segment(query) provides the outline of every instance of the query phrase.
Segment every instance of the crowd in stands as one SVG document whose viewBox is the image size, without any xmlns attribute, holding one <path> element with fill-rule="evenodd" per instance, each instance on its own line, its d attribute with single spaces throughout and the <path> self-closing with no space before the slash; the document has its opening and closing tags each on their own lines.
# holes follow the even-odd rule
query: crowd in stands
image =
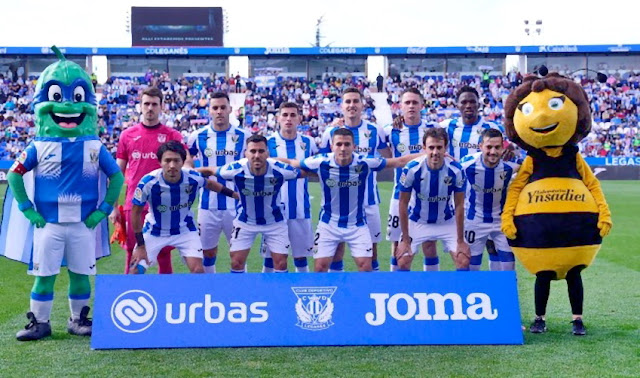
<svg viewBox="0 0 640 378">
<path fill-rule="evenodd" d="M 340 94 L 346 87 L 358 87 L 365 95 L 364 119 L 376 122 L 374 114 L 375 106 L 370 94 L 377 89 L 363 77 L 346 76 L 346 78 L 327 76 L 322 80 L 311 81 L 300 78 L 278 78 L 274 87 L 259 87 L 254 80 L 237 77 L 184 77 L 172 80 L 167 72 L 148 72 L 144 76 L 123 78 L 113 77 L 97 88 L 100 135 L 103 142 L 114 154 L 120 133 L 129 126 L 138 122 L 140 93 L 149 85 L 158 86 L 164 93 L 164 123 L 181 131 L 185 137 L 192 131 L 208 123 L 208 96 L 215 91 L 246 93 L 244 106 L 239 106 L 234 113 L 235 119 L 244 127 L 255 133 L 270 134 L 276 127 L 275 113 L 282 102 L 292 101 L 299 104 L 303 112 L 302 132 L 318 139 L 325 127 L 340 115 Z M 640 74 L 619 80 L 612 77 L 605 83 L 578 78 L 590 97 L 594 122 L 592 132 L 579 145 L 585 156 L 640 156 L 640 135 L 638 123 L 640 116 Z M 417 87 L 424 94 L 426 105 L 423 115 L 424 120 L 435 122 L 458 115 L 455 102 L 455 92 L 463 85 L 472 85 L 481 94 L 481 113 L 486 119 L 501 122 L 503 115 L 503 104 L 511 89 L 521 81 L 522 75 L 494 76 L 490 77 L 449 75 L 421 77 L 387 77 L 383 82 L 393 117 L 400 112 L 400 93 L 409 86 Z M 13 81 L 0 75 L 0 159 L 12 160 L 24 149 L 35 133 L 33 111 L 30 105 L 34 97 L 35 79 Z"/>
</svg>

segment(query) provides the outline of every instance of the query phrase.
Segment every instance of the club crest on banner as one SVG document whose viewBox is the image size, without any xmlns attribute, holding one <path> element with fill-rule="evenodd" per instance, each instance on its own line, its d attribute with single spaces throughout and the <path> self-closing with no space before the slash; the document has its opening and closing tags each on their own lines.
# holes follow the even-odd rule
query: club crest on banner
<svg viewBox="0 0 640 378">
<path fill-rule="evenodd" d="M 291 287 L 292 290 L 298 299 L 295 305 L 295 309 L 298 321 L 295 325 L 305 330 L 318 331 L 326 329 L 334 325 L 332 319 L 334 308 L 334 304 L 331 299 L 338 287 Z"/>
</svg>

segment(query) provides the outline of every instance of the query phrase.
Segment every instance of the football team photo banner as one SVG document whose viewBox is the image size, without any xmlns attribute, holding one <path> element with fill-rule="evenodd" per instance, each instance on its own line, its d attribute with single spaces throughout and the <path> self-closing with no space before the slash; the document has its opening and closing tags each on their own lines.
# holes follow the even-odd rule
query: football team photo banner
<svg viewBox="0 0 640 378">
<path fill-rule="evenodd" d="M 140 348 L 301 346 L 462 344 L 522 344 L 523 340 L 515 272 L 430 272 L 386 273 L 341 273 L 239 274 L 97 275 L 91 349 Z"/>
</svg>

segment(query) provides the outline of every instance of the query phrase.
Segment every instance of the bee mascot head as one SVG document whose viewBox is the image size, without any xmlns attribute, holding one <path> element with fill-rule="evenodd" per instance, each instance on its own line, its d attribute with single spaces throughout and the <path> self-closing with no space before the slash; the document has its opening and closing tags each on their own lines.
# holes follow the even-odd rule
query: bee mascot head
<svg viewBox="0 0 640 378">
<path fill-rule="evenodd" d="M 555 73 L 551 73 L 545 77 L 529 76 L 524 79 L 523 83 L 509 96 L 505 105 L 505 126 L 508 137 L 515 143 L 527 151 L 535 149 L 547 149 L 561 147 L 567 145 L 574 145 L 582 139 L 591 131 L 591 118 L 589 100 L 583 88 L 571 80 Z"/>
<path fill-rule="evenodd" d="M 588 266 L 593 260 L 601 244 L 602 236 L 607 234 L 611 225 L 610 214 L 598 182 L 578 151 L 576 144 L 588 134 L 591 128 L 591 117 L 588 97 L 583 89 L 573 81 L 556 73 L 551 73 L 544 77 L 529 76 L 510 94 L 505 104 L 505 127 L 508 138 L 527 151 L 528 155 L 509 190 L 503 214 L 503 229 L 517 257 L 530 272 L 552 271 L 556 273 L 556 278 L 564 278 L 569 270 L 577 266 Z"/>
</svg>

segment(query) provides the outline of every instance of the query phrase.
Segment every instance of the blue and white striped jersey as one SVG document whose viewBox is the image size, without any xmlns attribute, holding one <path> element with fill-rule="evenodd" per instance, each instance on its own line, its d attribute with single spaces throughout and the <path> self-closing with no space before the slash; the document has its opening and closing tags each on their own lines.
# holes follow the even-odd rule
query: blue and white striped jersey
<svg viewBox="0 0 640 378">
<path fill-rule="evenodd" d="M 34 206 L 47 222 L 53 223 L 80 222 L 85 220 L 91 212 L 95 211 L 99 203 L 99 170 L 103 171 L 108 177 L 121 170 L 115 160 L 97 136 L 84 136 L 75 138 L 51 137 L 37 137 L 30 143 L 17 160 L 27 171 L 34 170 L 35 185 L 34 198 Z"/>
<path fill-rule="evenodd" d="M 383 128 L 363 120 L 360 125 L 353 127 L 344 126 L 353 132 L 354 136 L 355 153 L 362 155 L 368 158 L 373 158 L 379 155 L 378 150 L 387 148 L 385 132 Z M 380 203 L 379 193 L 377 188 L 376 171 L 368 177 L 366 190 L 367 196 L 365 205 L 374 205 Z M 327 128 L 323 134 L 319 149 L 320 153 L 327 153 L 331 152 L 331 139 L 335 130 L 340 127 L 331 126 Z"/>
<path fill-rule="evenodd" d="M 224 131 L 215 131 L 212 125 L 208 125 L 191 133 L 188 139 L 187 146 L 191 155 L 195 158 L 198 156 L 203 167 L 207 167 L 214 166 L 219 167 L 244 158 L 244 153 L 246 146 L 246 139 L 252 135 L 249 131 L 232 126 Z M 202 189 L 199 209 L 221 210 L 234 209 L 236 205 L 236 201 L 231 198 L 204 188 Z M 233 184 L 223 179 L 219 179 L 220 183 L 233 190 Z"/>
<path fill-rule="evenodd" d="M 194 222 L 191 206 L 195 202 L 198 189 L 206 185 L 206 179 L 197 172 L 183 168 L 181 178 L 177 183 L 169 183 L 164 180 L 162 168 L 149 173 L 142 178 L 135 191 L 132 201 L 133 205 L 142 206 L 149 202 L 149 211 L 146 216 L 143 232 L 149 232 L 154 236 L 164 236 L 177 235 L 192 231 L 198 231 Z"/>
<path fill-rule="evenodd" d="M 300 179 L 288 181 L 281 189 L 281 199 L 284 204 L 285 215 L 287 219 L 311 219 L 311 208 L 308 189 L 308 178 L 300 178 Z M 291 159 L 302 160 L 318 153 L 318 149 L 314 141 L 310 138 L 304 135 L 298 134 L 295 139 L 286 139 L 278 132 L 274 132 L 268 139 L 267 145 L 269 149 L 269 153 L 271 157 L 278 157 Z"/>
<path fill-rule="evenodd" d="M 505 132 L 503 127 L 493 122 L 488 121 L 484 121 L 481 116 L 476 123 L 468 126 L 463 124 L 461 118 L 446 120 L 440 123 L 440 126 L 446 129 L 449 137 L 449 155 L 458 161 L 467 155 L 476 153 L 480 151 L 479 145 L 481 141 L 481 134 L 484 129 L 492 128 L 498 130 L 504 135 Z"/>
<path fill-rule="evenodd" d="M 387 144 L 391 147 L 392 153 L 394 158 L 401 157 L 410 154 L 421 153 L 423 146 L 423 136 L 426 129 L 439 126 L 437 124 L 421 121 L 421 123 L 417 125 L 405 125 L 401 130 L 393 128 L 393 126 L 389 125 L 384 128 L 385 131 Z M 396 168 L 394 171 L 394 182 L 393 199 L 399 199 L 400 192 L 399 187 L 399 180 L 402 172 L 402 168 Z"/>
<path fill-rule="evenodd" d="M 468 182 L 465 201 L 465 214 L 466 219 L 484 223 L 501 223 L 501 215 L 507 195 L 507 188 L 511 180 L 513 173 L 517 170 L 517 165 L 511 162 L 500 161 L 496 167 L 492 168 L 486 167 L 483 162 L 482 153 L 478 153 L 465 157 L 461 164 Z"/>
<path fill-rule="evenodd" d="M 267 158 L 267 169 L 265 175 L 255 176 L 250 171 L 248 159 L 244 158 L 236 162 L 230 163 L 218 169 L 217 175 L 219 179 L 229 180 L 234 182 L 240 195 L 240 210 L 235 219 L 250 225 L 268 225 L 285 220 L 282 212 L 280 191 L 285 181 L 294 180 L 300 177 L 300 171 L 289 165 Z"/>
<path fill-rule="evenodd" d="M 366 206 L 365 193 L 367 178 L 375 172 L 383 169 L 386 164 L 385 158 L 371 158 L 353 153 L 353 161 L 348 166 L 340 166 L 335 162 L 335 158 L 333 153 L 314 156 L 301 161 L 301 169 L 316 173 L 320 180 L 322 200 L 319 220 L 329 225 L 344 228 L 355 226 L 362 226 L 366 224 L 364 206 Z"/>
<path fill-rule="evenodd" d="M 409 219 L 419 223 L 442 223 L 450 219 L 455 215 L 452 203 L 452 193 L 466 191 L 466 182 L 464 173 L 460 164 L 446 157 L 443 166 L 437 170 L 431 170 L 427 165 L 427 156 L 422 156 L 411 161 L 404 167 L 400 180 L 400 191 L 412 193 L 409 205 Z"/>
</svg>

